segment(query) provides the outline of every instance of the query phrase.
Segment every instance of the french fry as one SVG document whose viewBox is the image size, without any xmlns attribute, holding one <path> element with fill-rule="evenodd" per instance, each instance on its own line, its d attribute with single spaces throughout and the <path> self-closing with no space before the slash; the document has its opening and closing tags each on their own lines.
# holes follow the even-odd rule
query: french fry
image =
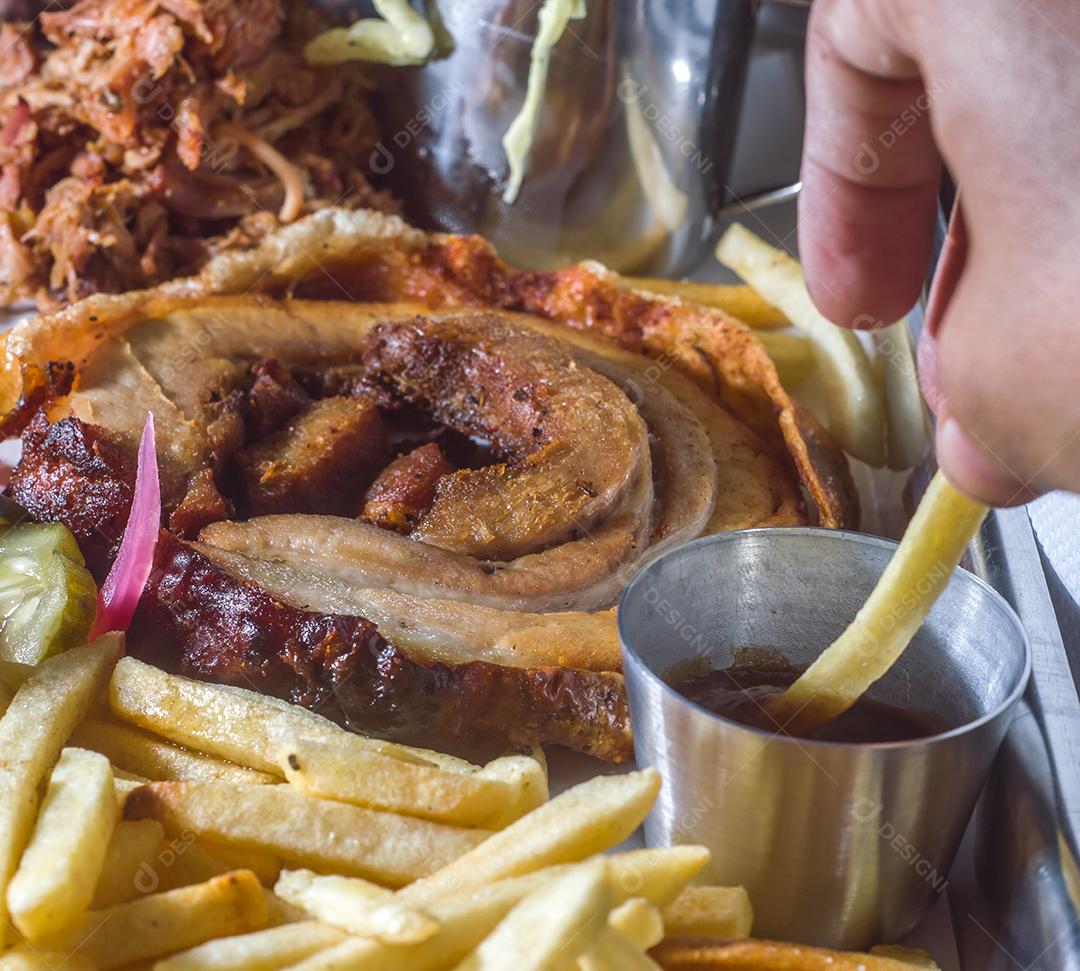
<svg viewBox="0 0 1080 971">
<path fill-rule="evenodd" d="M 517 811 L 535 797 L 535 777 L 512 782 L 481 772 L 472 773 L 448 772 L 434 766 L 408 762 L 371 752 L 358 751 L 350 744 L 344 747 L 332 742 L 290 738 L 282 741 L 279 751 L 279 766 L 289 783 L 298 791 L 308 796 L 339 801 L 366 808 L 390 812 L 467 827 L 498 828 L 514 820 L 506 811 Z M 530 790 L 523 798 L 522 787 Z"/>
<path fill-rule="evenodd" d="M 903 962 L 924 971 L 941 971 L 940 967 L 926 951 L 897 945 L 877 945 L 869 949 L 869 953 L 875 957 L 892 959 Z"/>
<path fill-rule="evenodd" d="M 887 459 L 890 468 L 902 471 L 913 467 L 925 459 L 931 448 L 931 424 L 918 382 L 915 357 L 905 320 L 872 332 L 872 338 L 878 358 L 882 363 L 887 425 Z"/>
<path fill-rule="evenodd" d="M 752 286 L 713 284 L 652 278 L 620 277 L 620 285 L 635 290 L 641 290 L 668 296 L 676 296 L 685 301 L 719 309 L 756 329 L 781 328 L 788 326 L 789 321 L 782 311 L 769 304 Z"/>
<path fill-rule="evenodd" d="M 490 828 L 500 829 L 544 804 L 549 797 L 547 765 L 542 751 L 538 747 L 532 755 L 508 755 L 493 760 L 477 771 L 478 777 L 502 781 L 511 786 L 515 795 L 507 799 L 503 806 L 502 814 L 491 823 Z"/>
<path fill-rule="evenodd" d="M 308 870 L 284 871 L 274 887 L 275 894 L 285 901 L 301 908 L 313 917 L 341 930 L 358 936 L 373 937 L 390 944 L 414 944 L 429 939 L 438 929 L 438 924 L 427 914 L 398 902 L 394 893 L 379 886 L 360 879 L 333 875 L 320 876 Z"/>
<path fill-rule="evenodd" d="M 280 776 L 257 771 L 177 746 L 127 725 L 91 716 L 78 726 L 72 736 L 71 743 L 103 754 L 116 766 L 145 778 L 157 781 L 227 782 L 235 784 L 251 783 L 262 784 L 280 781 Z"/>
<path fill-rule="evenodd" d="M 294 705 L 245 689 L 195 681 L 167 673 L 130 657 L 118 664 L 109 685 L 109 703 L 114 715 L 187 748 L 268 773 L 278 774 L 278 737 L 302 737 L 351 745 L 353 751 L 372 752 L 415 763 L 436 765 L 451 771 L 471 772 L 476 767 L 457 758 L 398 744 L 365 738 L 345 731 L 323 717 Z"/>
<path fill-rule="evenodd" d="M 608 919 L 610 927 L 640 950 L 647 950 L 660 942 L 665 935 L 665 923 L 660 909 L 653 903 L 641 897 L 636 897 L 625 901 L 612 911 Z"/>
<path fill-rule="evenodd" d="M 19 689 L 0 721 L 0 946 L 9 935 L 6 904 L 8 884 L 31 832 L 36 813 L 38 787 L 56 760 L 65 741 L 97 695 L 103 690 L 110 671 L 122 650 L 122 635 L 108 633 L 88 646 L 71 650 L 49 659 L 39 666 Z"/>
<path fill-rule="evenodd" d="M 91 962 L 77 955 L 59 954 L 52 952 L 43 952 L 29 945 L 23 944 L 16 947 L 0 956 L 0 971 L 56 971 L 62 967 L 66 971 L 96 971 Z"/>
<path fill-rule="evenodd" d="M 273 887 L 280 875 L 282 868 L 282 860 L 275 855 L 220 843 L 216 844 L 197 840 L 193 847 L 217 861 L 225 868 L 221 872 L 237 869 L 248 869 L 254 872 L 264 886 Z"/>
<path fill-rule="evenodd" d="M 775 366 L 783 384 L 787 387 L 794 387 L 810 376 L 816 368 L 813 347 L 807 339 L 792 334 L 761 331 L 757 335 Z"/>
<path fill-rule="evenodd" d="M 797 735 L 808 733 L 842 714 L 885 674 L 909 644 L 947 584 L 988 511 L 986 507 L 957 492 L 940 471 L 935 474 L 886 569 L 850 625 L 784 693 L 766 703 L 770 714 L 787 730 Z"/>
<path fill-rule="evenodd" d="M 794 326 L 804 333 L 813 344 L 815 357 L 824 385 L 830 430 L 849 454 L 875 467 L 881 467 L 885 460 L 885 415 L 883 398 L 865 350 L 855 334 L 828 321 L 815 307 L 809 295 L 800 264 L 786 253 L 767 244 L 741 225 L 734 224 L 725 233 L 717 247 L 717 258 L 789 317 Z"/>
<path fill-rule="evenodd" d="M 753 912 L 749 896 L 743 887 L 696 886 L 687 888 L 670 904 L 663 909 L 663 924 L 667 935 L 681 937 L 720 937 L 730 939 L 749 938 L 753 921 Z"/>
<path fill-rule="evenodd" d="M 114 788 L 118 804 L 121 809 L 128 795 L 134 790 L 152 781 L 121 770 L 113 766 Z"/>
<path fill-rule="evenodd" d="M 0 659 L 0 680 L 13 694 L 29 677 L 35 671 L 35 666 L 5 659 Z"/>
<path fill-rule="evenodd" d="M 410 946 L 389 945 L 374 939 L 351 938 L 323 952 L 315 954 L 298 966 L 305 971 L 343 971 L 347 969 L 370 971 L 440 971 L 465 957 L 517 903 L 529 894 L 572 871 L 574 864 L 552 867 L 489 884 L 471 892 L 456 893 L 452 890 L 425 909 L 438 923 L 440 929 L 426 942 Z M 628 851 L 605 857 L 614 903 L 621 903 L 633 896 L 640 896 L 661 907 L 673 900 L 709 860 L 709 852 L 701 846 L 682 846 Z"/>
<path fill-rule="evenodd" d="M 648 769 L 623 775 L 597 777 L 568 790 L 491 837 L 437 872 L 409 886 L 401 896 L 409 902 L 421 905 L 449 892 L 461 893 L 500 879 L 530 872 L 544 867 L 583 859 L 608 849 L 625 839 L 639 826 L 654 802 L 660 786 L 660 774 Z"/>
<path fill-rule="evenodd" d="M 144 873 L 151 869 L 160 845 L 165 837 L 163 827 L 155 819 L 117 823 L 111 835 L 90 907 L 97 909 L 111 907 L 134 899 L 144 892 L 140 887 L 140 881 L 145 879 Z"/>
<path fill-rule="evenodd" d="M 732 941 L 709 938 L 686 938 L 668 937 L 650 953 L 667 971 L 698 971 L 707 967 L 711 971 L 791 971 L 796 968 L 800 971 L 912 971 L 912 964 L 886 957 L 873 956 L 863 953 L 830 951 L 798 944 L 753 939 Z"/>
<path fill-rule="evenodd" d="M 32 943 L 60 930 L 90 906 L 117 815 L 115 792 L 110 764 L 103 755 L 77 748 L 65 748 L 51 774 L 38 819 L 29 842 L 7 890 L 8 909 L 17 930 Z"/>
<path fill-rule="evenodd" d="M 281 860 L 268 855 L 251 851 L 239 851 L 231 847 L 209 844 L 196 839 L 194 832 L 184 831 L 167 835 L 158 848 L 151 866 L 140 875 L 142 892 L 166 891 L 205 882 L 213 878 L 238 869 L 249 870 L 254 873 L 264 887 L 272 887 L 280 872 Z"/>
<path fill-rule="evenodd" d="M 241 935 L 213 940 L 157 962 L 153 971 L 274 971 L 301 961 L 310 955 L 341 942 L 346 936 L 340 932 L 316 921 L 308 920 Z"/>
<path fill-rule="evenodd" d="M 236 871 L 198 885 L 147 896 L 103 910 L 89 911 L 62 932 L 43 941 L 42 948 L 85 957 L 100 971 L 149 960 L 189 948 L 214 938 L 244 933 L 259 929 L 266 924 L 267 914 L 262 888 L 253 874 L 246 871 Z"/>
<path fill-rule="evenodd" d="M 598 859 L 577 865 L 569 872 L 535 891 L 518 903 L 476 950 L 457 965 L 456 971 L 540 971 L 566 964 L 591 947 L 606 927 L 606 922 L 614 897 L 603 859 Z"/>
<path fill-rule="evenodd" d="M 582 971 L 660 971 L 660 966 L 645 954 L 643 950 L 609 926 L 601 931 L 593 945 L 584 952 L 578 960 L 577 967 Z"/>
<path fill-rule="evenodd" d="M 468 830 L 324 800 L 309 799 L 286 786 L 233 786 L 217 783 L 153 783 L 131 793 L 124 807 L 125 819 L 157 818 L 171 834 L 190 833 L 214 843 L 270 853 L 295 866 L 356 876 L 388 886 L 402 886 L 443 867 L 476 846 L 490 834 L 483 830 Z"/>
</svg>

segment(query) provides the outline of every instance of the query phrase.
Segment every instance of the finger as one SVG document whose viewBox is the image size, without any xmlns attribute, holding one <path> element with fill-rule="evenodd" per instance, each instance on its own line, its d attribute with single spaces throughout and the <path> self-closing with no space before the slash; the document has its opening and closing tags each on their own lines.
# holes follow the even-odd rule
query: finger
<svg viewBox="0 0 1080 971">
<path fill-rule="evenodd" d="M 995 454 L 990 447 L 961 426 L 960 422 L 952 416 L 947 416 L 939 423 L 936 434 L 936 449 L 939 466 L 952 484 L 963 493 L 988 505 L 1001 507 L 1022 504 L 1037 496 L 1036 490 L 1016 476 L 1005 461 Z"/>
<path fill-rule="evenodd" d="M 1075 269 L 1066 256 L 1055 264 L 1043 259 L 1031 260 L 1020 250 L 1008 246 L 980 247 L 975 229 L 965 268 L 946 307 L 936 335 L 936 379 L 941 395 L 937 440 L 939 465 L 959 488 L 974 497 L 994 505 L 1013 505 L 1055 488 L 1080 488 L 1080 399 L 1061 391 L 1074 381 L 1077 341 L 1071 308 Z M 1033 287 L 1016 281 L 1038 281 Z M 965 195 L 965 212 L 972 199 Z"/>
<path fill-rule="evenodd" d="M 884 12 L 893 4 L 875 0 L 821 0 L 813 7 L 807 51 L 807 129 L 802 172 L 803 188 L 799 205 L 800 248 L 812 297 L 826 316 L 846 326 L 871 317 L 888 323 L 906 314 L 919 295 L 931 255 L 941 164 L 928 120 L 931 100 L 915 63 L 902 48 L 903 36 Z"/>
</svg>

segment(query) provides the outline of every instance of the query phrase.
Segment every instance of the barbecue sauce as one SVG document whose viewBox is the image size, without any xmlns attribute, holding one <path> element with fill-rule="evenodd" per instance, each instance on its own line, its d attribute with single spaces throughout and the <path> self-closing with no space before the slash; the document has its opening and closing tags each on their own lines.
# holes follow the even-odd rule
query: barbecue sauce
<svg viewBox="0 0 1080 971">
<path fill-rule="evenodd" d="M 732 666 L 720 669 L 701 662 L 678 665 L 667 673 L 665 680 L 679 694 L 703 708 L 736 722 L 773 733 L 791 735 L 766 710 L 768 701 L 784 692 L 803 673 L 772 651 L 748 650 L 736 655 Z M 946 730 L 945 724 L 935 716 L 898 707 L 864 696 L 844 714 L 813 732 L 797 736 L 814 740 L 861 744 L 905 741 L 927 737 Z"/>
</svg>

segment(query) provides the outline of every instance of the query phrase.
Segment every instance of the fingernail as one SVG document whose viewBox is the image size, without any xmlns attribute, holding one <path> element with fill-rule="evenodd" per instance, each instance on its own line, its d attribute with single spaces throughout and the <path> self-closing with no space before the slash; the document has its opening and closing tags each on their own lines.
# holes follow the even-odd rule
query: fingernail
<svg viewBox="0 0 1080 971">
<path fill-rule="evenodd" d="M 978 500 L 993 505 L 1013 505 L 1030 500 L 1035 495 L 1003 461 L 992 454 L 988 447 L 974 440 L 955 418 L 947 415 L 938 427 L 936 438 L 938 464 L 948 479 L 957 489 Z"/>
</svg>

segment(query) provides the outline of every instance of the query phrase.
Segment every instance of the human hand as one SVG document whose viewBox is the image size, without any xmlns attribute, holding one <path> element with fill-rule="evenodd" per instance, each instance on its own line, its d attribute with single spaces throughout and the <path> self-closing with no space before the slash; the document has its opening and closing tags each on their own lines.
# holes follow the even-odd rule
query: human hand
<svg viewBox="0 0 1080 971">
<path fill-rule="evenodd" d="M 939 271 L 920 354 L 920 379 L 938 418 L 938 461 L 955 486 L 983 501 L 1008 506 L 1054 488 L 1080 489 L 1080 195 L 1075 184 L 1080 165 L 1080 134 L 1075 110 L 1080 101 L 1080 4 L 1033 0 L 819 0 L 813 6 L 807 56 L 807 131 L 800 203 L 800 248 L 811 294 L 827 317 L 847 326 L 873 326 L 900 318 L 917 300 L 930 260 L 942 157 L 962 189 L 963 207 Z"/>
</svg>

